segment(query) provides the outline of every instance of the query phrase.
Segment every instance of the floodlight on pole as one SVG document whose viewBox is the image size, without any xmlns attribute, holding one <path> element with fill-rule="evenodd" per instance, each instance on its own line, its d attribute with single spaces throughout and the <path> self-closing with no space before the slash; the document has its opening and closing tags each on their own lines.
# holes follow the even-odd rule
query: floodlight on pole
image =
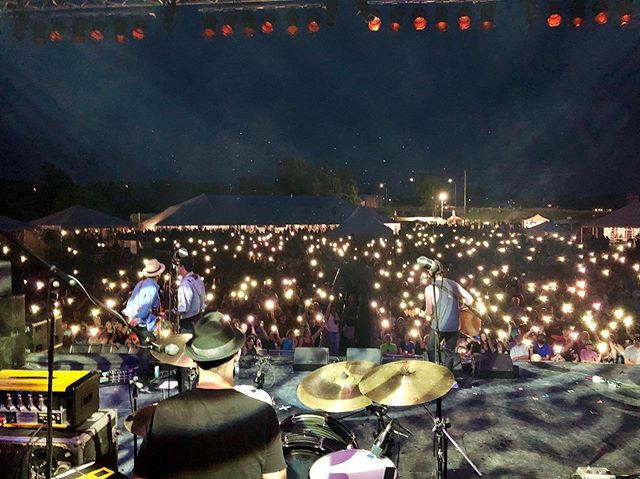
<svg viewBox="0 0 640 479">
<path fill-rule="evenodd" d="M 453 184 L 454 188 L 454 205 L 457 205 L 457 184 L 456 182 L 453 178 L 449 178 L 448 181 L 449 184 Z"/>
<path fill-rule="evenodd" d="M 439 199 L 441 203 L 440 214 L 441 217 L 444 217 L 444 203 L 447 199 L 448 197 L 447 193 L 443 191 L 439 193 L 438 198 Z"/>
</svg>

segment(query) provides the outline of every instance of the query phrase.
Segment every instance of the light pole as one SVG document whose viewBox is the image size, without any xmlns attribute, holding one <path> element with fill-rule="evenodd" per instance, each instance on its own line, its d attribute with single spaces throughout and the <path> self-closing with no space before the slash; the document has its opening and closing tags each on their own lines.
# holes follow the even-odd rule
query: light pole
<svg viewBox="0 0 640 479">
<path fill-rule="evenodd" d="M 454 206 L 457 207 L 457 184 L 455 180 L 451 178 L 449 178 L 448 181 L 449 184 L 453 183 L 454 189 Z"/>
<path fill-rule="evenodd" d="M 447 199 L 448 197 L 447 193 L 443 191 L 444 192 L 439 193 L 438 198 L 440 201 L 441 202 L 440 215 L 443 219 L 444 215 L 444 203 Z"/>
<path fill-rule="evenodd" d="M 384 189 L 383 204 L 383 206 L 386 202 L 387 198 L 387 185 L 384 183 L 380 183 L 379 185 L 380 189 Z"/>
</svg>

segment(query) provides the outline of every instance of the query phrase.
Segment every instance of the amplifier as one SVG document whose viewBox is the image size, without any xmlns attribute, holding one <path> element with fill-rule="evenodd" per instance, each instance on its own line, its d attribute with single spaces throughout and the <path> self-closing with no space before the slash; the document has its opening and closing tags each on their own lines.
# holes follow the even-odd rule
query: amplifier
<svg viewBox="0 0 640 479">
<path fill-rule="evenodd" d="M 46 398 L 47 394 L 48 372 L 40 370 L 0 370 L 0 422 L 4 423 L 4 427 L 36 427 L 46 423 L 47 409 Z M 99 373 L 95 371 L 66 371 L 54 370 L 52 415 L 54 424 L 59 428 L 76 427 L 98 410 L 99 402 Z"/>
<path fill-rule="evenodd" d="M 101 473 L 106 473 L 105 469 L 116 470 L 117 464 L 117 445 L 116 441 L 117 421 L 117 410 L 99 410 L 75 430 L 53 430 L 53 472 L 55 477 L 91 461 L 95 461 L 102 466 Z M 46 470 L 46 426 L 38 429 L 0 429 L 0 478 L 29 479 L 44 478 Z M 85 477 L 107 477 L 107 473 L 101 476 L 91 476 L 90 471 Z"/>
</svg>

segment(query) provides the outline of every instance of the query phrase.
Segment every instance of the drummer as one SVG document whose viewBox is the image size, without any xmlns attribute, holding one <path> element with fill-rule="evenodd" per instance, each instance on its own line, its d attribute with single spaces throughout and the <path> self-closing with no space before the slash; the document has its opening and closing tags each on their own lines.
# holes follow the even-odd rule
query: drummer
<svg viewBox="0 0 640 479">
<path fill-rule="evenodd" d="M 234 390 L 234 366 L 238 362 L 241 348 L 245 342 L 244 333 L 234 328 L 218 314 L 209 313 L 197 323 L 193 338 L 186 344 L 185 353 L 197 364 L 199 379 L 196 388 L 181 393 L 159 403 L 150 422 L 134 468 L 135 478 L 171 478 L 192 479 L 205 477 L 213 479 L 243 478 L 286 479 L 286 464 L 284 459 L 279 425 L 275 411 L 271 405 Z"/>
<path fill-rule="evenodd" d="M 428 347 L 428 354 L 430 362 L 436 362 L 436 331 L 439 331 L 440 341 L 443 345 L 442 354 L 442 364 L 453 371 L 456 354 L 456 346 L 460 331 L 459 306 L 463 305 L 469 305 L 473 303 L 473 296 L 457 282 L 444 277 L 444 273 L 441 269 L 436 275 L 429 277 L 425 292 L 425 312 L 431 316 L 431 325 Z M 434 314 L 434 289 L 431 282 L 435 282 L 435 292 L 436 314 Z"/>
</svg>

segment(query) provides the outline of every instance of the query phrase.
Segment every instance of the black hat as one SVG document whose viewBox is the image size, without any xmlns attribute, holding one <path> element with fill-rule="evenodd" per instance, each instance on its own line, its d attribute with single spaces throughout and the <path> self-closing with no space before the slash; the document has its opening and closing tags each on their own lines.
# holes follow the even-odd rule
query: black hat
<svg viewBox="0 0 640 479">
<path fill-rule="evenodd" d="M 206 315 L 195 324 L 193 337 L 187 343 L 185 349 L 186 355 L 197 362 L 204 362 L 215 361 L 229 357 L 238 351 L 244 344 L 245 340 L 245 336 L 243 332 L 233 327 L 229 321 L 225 320 L 223 315 L 219 312 L 214 312 Z"/>
</svg>

